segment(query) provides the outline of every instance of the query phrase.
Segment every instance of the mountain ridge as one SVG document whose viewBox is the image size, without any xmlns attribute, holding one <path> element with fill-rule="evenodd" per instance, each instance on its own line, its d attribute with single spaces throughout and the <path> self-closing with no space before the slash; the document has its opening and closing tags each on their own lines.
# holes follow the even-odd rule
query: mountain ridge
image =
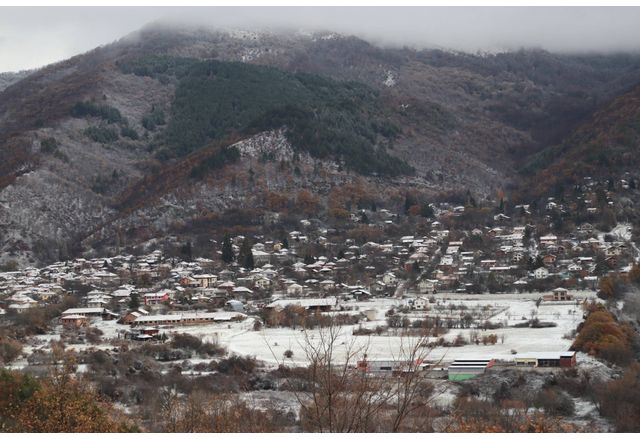
<svg viewBox="0 0 640 439">
<path fill-rule="evenodd" d="M 326 38 L 286 34 L 244 34 L 240 37 L 228 33 L 148 27 L 113 43 L 33 72 L 0 92 L 0 151 L 5 159 L 0 166 L 0 241 L 5 256 L 29 264 L 65 256 L 89 235 L 115 236 L 113 220 L 136 228 L 155 207 L 136 202 L 139 211 L 125 211 L 116 201 L 161 170 L 180 165 L 182 159 L 158 156 L 164 137 L 176 114 L 176 94 L 181 82 L 175 74 L 139 75 L 121 70 L 123 61 L 152 56 L 194 60 L 199 63 L 230 63 L 274 69 L 288 78 L 299 74 L 314 75 L 337 89 L 352 81 L 377 92 L 376 111 L 382 111 L 389 126 L 397 127 L 392 143 L 385 140 L 385 153 L 413 166 L 416 175 L 397 179 L 374 176 L 364 178 L 335 162 L 335 156 L 310 158 L 301 167 L 293 156 L 282 165 L 285 176 L 278 184 L 278 193 L 289 192 L 294 203 L 300 190 L 310 191 L 323 208 L 317 214 L 328 215 L 330 189 L 336 181 L 362 181 L 379 191 L 393 193 L 391 207 L 401 204 L 401 193 L 413 187 L 433 196 L 441 192 L 470 191 L 485 199 L 519 184 L 520 177 L 514 168 L 526 164 L 532 155 L 560 142 L 599 108 L 640 82 L 640 55 L 563 56 L 537 51 L 478 56 L 441 51 L 381 48 L 352 36 Z M 176 180 L 176 187 L 193 184 L 212 185 L 211 174 L 232 180 L 231 168 L 243 179 L 277 181 L 255 172 L 277 172 L 277 164 L 240 155 L 239 163 L 210 169 L 189 160 L 210 160 L 206 152 L 215 136 L 198 145 L 204 149 L 187 160 L 190 171 Z M 185 205 L 203 204 L 203 211 L 222 213 L 231 206 L 263 205 L 269 192 L 268 186 L 251 195 L 251 187 L 243 183 L 233 193 L 233 203 L 187 198 Z M 222 143 L 252 142 L 256 139 L 282 139 L 264 133 L 281 129 L 286 138 L 296 131 L 294 113 L 286 113 L 274 123 L 233 135 Z M 314 132 L 323 139 L 351 112 L 328 120 Z M 166 221 L 149 232 L 149 236 L 163 236 L 171 220 Z M 149 200 L 173 194 L 160 184 L 155 195 L 152 186 Z M 304 112 L 319 104 L 312 100 L 300 107 Z M 314 143 L 302 136 L 298 146 L 305 147 Z M 321 140 L 313 148 L 331 144 L 330 140 Z M 354 125 L 354 133 L 365 126 L 362 121 Z M 25 221 L 37 211 L 38 220 Z M 365 129 L 362 139 L 373 138 Z M 171 215 L 179 222 L 179 209 Z M 213 109 L 200 105 L 208 115 Z M 231 90 L 239 93 L 241 83 Z M 37 199 L 47 200 L 44 206 Z"/>
</svg>

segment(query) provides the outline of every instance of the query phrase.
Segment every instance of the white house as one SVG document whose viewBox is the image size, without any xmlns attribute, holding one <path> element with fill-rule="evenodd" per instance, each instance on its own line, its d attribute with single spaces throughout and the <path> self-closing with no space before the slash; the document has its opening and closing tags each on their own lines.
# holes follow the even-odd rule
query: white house
<svg viewBox="0 0 640 439">
<path fill-rule="evenodd" d="M 429 303 L 427 299 L 420 297 L 413 299 L 413 309 L 418 310 L 424 310 L 428 308 L 428 303 Z"/>
<path fill-rule="evenodd" d="M 549 271 L 547 268 L 543 267 L 540 267 L 533 271 L 534 277 L 536 279 L 543 279 L 549 277 Z"/>
<path fill-rule="evenodd" d="M 398 280 L 394 273 L 390 272 L 388 272 L 383 275 L 382 280 L 385 284 L 390 286 L 394 286 L 398 284 Z"/>
<path fill-rule="evenodd" d="M 296 283 L 292 283 L 294 284 L 290 284 L 287 288 L 287 294 L 290 295 L 302 295 L 303 293 L 303 286 L 300 285 Z"/>
</svg>

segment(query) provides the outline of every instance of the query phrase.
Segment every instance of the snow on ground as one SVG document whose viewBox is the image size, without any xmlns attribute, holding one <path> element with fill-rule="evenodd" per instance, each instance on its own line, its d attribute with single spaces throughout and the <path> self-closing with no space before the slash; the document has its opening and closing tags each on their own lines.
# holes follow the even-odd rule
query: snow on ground
<svg viewBox="0 0 640 439">
<path fill-rule="evenodd" d="M 621 240 L 626 241 L 630 241 L 632 237 L 632 228 L 631 224 L 625 223 L 619 223 L 608 233 Z"/>
<path fill-rule="evenodd" d="M 537 294 L 530 298 L 517 295 L 474 295 L 473 299 L 450 300 L 445 303 L 463 304 L 468 307 L 488 305 L 509 308 L 490 318 L 492 322 L 514 325 L 535 315 L 541 321 L 557 323 L 557 327 L 545 328 L 521 328 L 507 327 L 493 330 L 481 331 L 470 329 L 452 329 L 444 338 L 452 341 L 459 334 L 468 339 L 471 331 L 478 331 L 480 335 L 496 334 L 499 340 L 497 345 L 469 345 L 449 348 L 439 347 L 428 352 L 428 359 L 448 362 L 456 359 L 486 357 L 508 360 L 514 359 L 512 351 L 520 352 L 535 351 L 567 351 L 570 347 L 573 341 L 562 337 L 572 332 L 583 319 L 582 309 L 576 302 L 566 303 L 544 303 L 537 307 L 534 298 L 541 295 Z M 304 350 L 306 338 L 312 343 L 316 343 L 320 340 L 321 330 L 294 330 L 290 328 L 267 328 L 258 332 L 248 329 L 240 331 L 231 330 L 217 332 L 218 340 L 231 351 L 243 355 L 254 355 L 257 359 L 273 364 L 284 363 L 290 365 L 306 365 Z M 336 354 L 342 362 L 348 349 L 366 351 L 369 358 L 374 359 L 403 358 L 403 353 L 418 339 L 414 337 L 404 337 L 400 335 L 364 336 L 353 336 L 352 332 L 358 325 L 342 326 L 336 345 Z M 393 304 L 400 301 L 392 299 L 357 303 L 361 310 L 374 308 L 378 310 L 377 319 L 362 325 L 369 328 L 385 324 L 384 312 Z M 584 298 L 595 298 L 595 292 L 584 292 L 579 295 Z M 284 359 L 284 353 L 287 349 L 293 351 L 293 358 Z M 504 335 L 504 344 L 500 341 Z"/>
<path fill-rule="evenodd" d="M 424 348 L 420 355 L 432 361 L 450 362 L 456 359 L 485 358 L 512 360 L 515 352 L 564 351 L 570 348 L 573 340 L 563 337 L 573 331 L 583 319 L 583 312 L 578 301 L 563 303 L 544 302 L 536 306 L 540 293 L 523 293 L 525 294 L 435 295 L 436 303 L 430 305 L 431 311 L 413 311 L 406 316 L 413 319 L 434 315 L 434 306 L 439 306 L 438 315 L 447 314 L 449 305 L 463 305 L 470 309 L 488 306 L 497 312 L 488 320 L 494 323 L 500 323 L 505 327 L 492 330 L 462 329 L 452 329 L 442 337 L 451 342 L 460 334 L 468 341 L 473 330 L 480 337 L 491 334 L 497 335 L 498 343 L 494 345 L 473 344 L 457 347 L 438 347 L 431 350 Z M 243 321 L 179 327 L 160 329 L 169 336 L 173 333 L 186 333 L 200 337 L 206 342 L 216 342 L 226 347 L 230 353 L 253 356 L 272 366 L 283 364 L 294 366 L 304 366 L 308 361 L 304 352 L 307 341 L 314 345 L 320 342 L 323 329 L 306 330 L 287 328 L 265 328 L 259 331 L 253 331 L 254 318 L 250 317 Z M 393 307 L 405 304 L 407 299 L 381 298 L 363 302 L 346 302 L 352 311 L 376 310 L 375 318 L 360 325 L 341 326 L 335 347 L 336 361 L 344 361 L 348 350 L 359 352 L 350 359 L 353 364 L 366 352 L 370 359 L 406 359 L 406 352 L 418 341 L 418 337 L 406 337 L 392 330 L 382 335 L 354 336 L 352 331 L 360 326 L 370 328 L 386 325 L 385 312 Z M 103 332 L 101 344 L 68 344 L 69 348 L 79 351 L 89 349 L 112 349 L 111 341 L 117 340 L 128 327 L 112 321 L 96 320 L 92 324 Z M 25 347 L 26 356 L 39 348 L 46 348 L 51 341 L 59 340 L 62 329 L 58 328 L 54 333 L 35 337 L 33 343 Z M 557 323 L 557 327 L 545 328 L 516 328 L 512 326 L 536 316 L 540 321 Z M 580 300 L 596 298 L 594 291 L 583 291 L 572 294 Z M 288 349 L 293 352 L 292 358 L 285 358 L 284 354 Z M 452 315 L 459 316 L 466 310 L 455 310 Z M 587 356 L 580 356 L 579 361 L 586 360 Z"/>
<path fill-rule="evenodd" d="M 443 407 L 443 408 L 450 407 L 453 403 L 458 395 L 458 385 L 453 382 L 442 380 L 433 381 L 434 387 L 433 394 L 430 400 L 432 406 Z"/>
<path fill-rule="evenodd" d="M 243 392 L 239 394 L 240 398 L 251 407 L 264 410 L 264 409 L 269 408 L 279 410 L 285 413 L 293 413 L 297 419 L 300 409 L 300 404 L 301 400 L 304 401 L 305 395 L 301 394 L 297 395 L 293 392 L 287 391 L 265 390 L 258 390 L 260 391 Z"/>
</svg>

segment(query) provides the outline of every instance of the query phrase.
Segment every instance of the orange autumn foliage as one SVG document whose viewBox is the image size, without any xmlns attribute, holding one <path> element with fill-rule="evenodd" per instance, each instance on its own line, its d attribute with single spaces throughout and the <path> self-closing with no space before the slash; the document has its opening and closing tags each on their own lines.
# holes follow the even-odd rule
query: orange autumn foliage
<svg viewBox="0 0 640 439">
<path fill-rule="evenodd" d="M 296 207 L 303 213 L 308 215 L 317 213 L 319 208 L 320 202 L 319 197 L 306 190 L 300 190 L 297 195 L 296 200 Z"/>
<path fill-rule="evenodd" d="M 633 328 L 627 323 L 617 321 L 613 315 L 601 304 L 592 304 L 587 307 L 588 316 L 580 329 L 572 348 L 574 350 L 579 350 L 615 363 L 624 364 L 628 363 L 633 357 L 633 351 L 632 347 L 635 337 Z"/>
<path fill-rule="evenodd" d="M 58 432 L 73 433 L 128 432 L 136 431 L 137 427 L 130 422 L 120 418 L 111 404 L 103 400 L 88 383 L 81 379 L 75 378 L 73 374 L 76 365 L 66 360 L 63 365 L 54 367 L 46 378 L 39 379 L 17 372 L 3 372 L 0 378 L 0 431 L 27 433 L 51 433 Z"/>
</svg>

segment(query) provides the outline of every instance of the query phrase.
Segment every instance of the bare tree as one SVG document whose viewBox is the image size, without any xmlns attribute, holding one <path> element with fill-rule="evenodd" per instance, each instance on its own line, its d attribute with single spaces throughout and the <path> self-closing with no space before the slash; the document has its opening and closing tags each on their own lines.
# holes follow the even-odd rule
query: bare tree
<svg viewBox="0 0 640 439">
<path fill-rule="evenodd" d="M 388 374 L 371 373 L 367 370 L 369 342 L 360 346 L 356 345 L 356 337 L 342 342 L 340 326 L 332 325 L 317 331 L 305 331 L 301 347 L 307 365 L 304 376 L 306 386 L 291 386 L 301 407 L 301 423 L 304 431 L 329 432 L 339 432 L 412 431 L 408 421 L 414 413 L 429 413 L 429 404 L 434 396 L 433 387 L 428 380 L 428 373 L 440 360 L 426 363 L 427 356 L 431 351 L 427 346 L 428 337 L 424 335 L 412 337 L 402 335 L 398 352 L 393 359 L 396 368 Z"/>
</svg>

